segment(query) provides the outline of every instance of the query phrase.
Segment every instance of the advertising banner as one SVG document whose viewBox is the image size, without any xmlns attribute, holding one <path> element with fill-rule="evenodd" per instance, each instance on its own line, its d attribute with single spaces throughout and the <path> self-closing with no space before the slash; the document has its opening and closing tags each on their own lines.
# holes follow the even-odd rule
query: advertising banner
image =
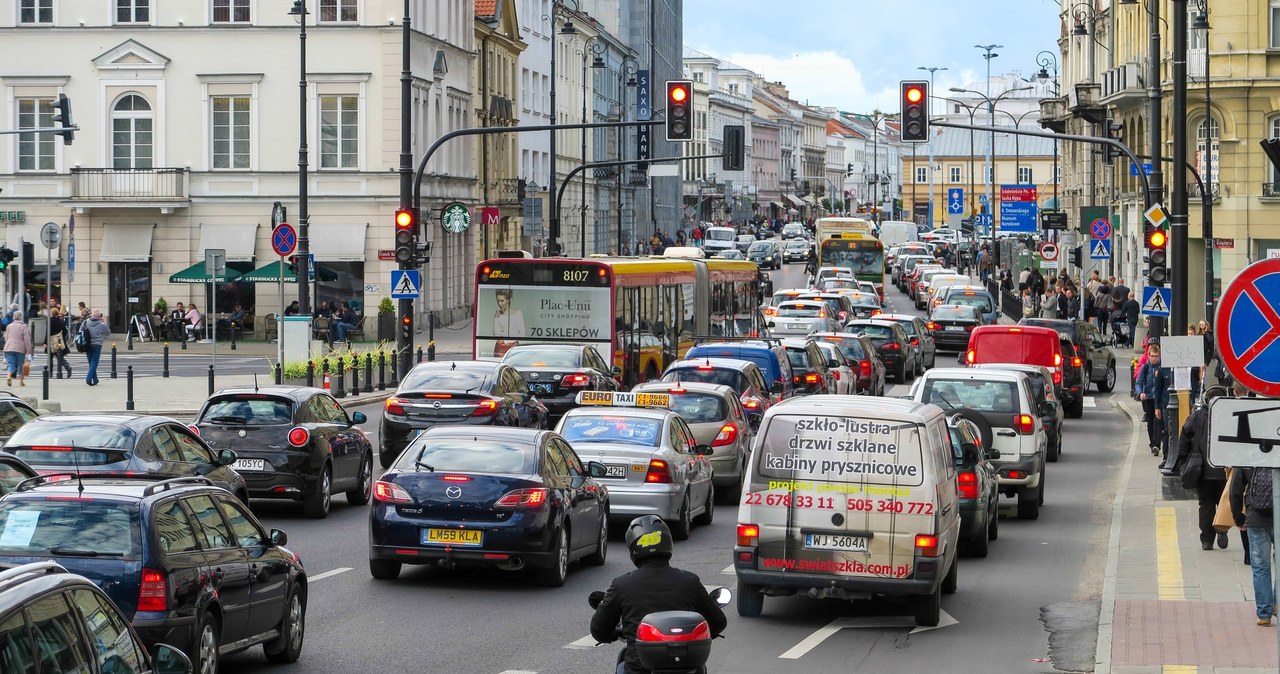
<svg viewBox="0 0 1280 674">
<path fill-rule="evenodd" d="M 500 357 L 515 345 L 542 342 L 572 342 L 610 344 L 613 315 L 610 298 L 611 288 L 560 287 L 511 285 L 507 286 L 484 285 L 478 288 L 476 322 L 475 357 Z M 611 349 L 607 346 L 597 349 L 602 353 L 609 353 Z"/>
</svg>

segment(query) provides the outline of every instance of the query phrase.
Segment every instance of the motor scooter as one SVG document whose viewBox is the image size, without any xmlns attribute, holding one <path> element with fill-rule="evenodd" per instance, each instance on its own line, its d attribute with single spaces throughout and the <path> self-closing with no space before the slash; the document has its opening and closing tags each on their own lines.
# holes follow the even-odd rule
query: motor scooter
<svg viewBox="0 0 1280 674">
<path fill-rule="evenodd" d="M 706 619 L 697 612 L 676 610 L 649 613 L 643 617 L 637 631 L 634 643 L 641 662 L 652 674 L 707 674 L 706 663 L 710 655 L 712 635 Z M 728 605 L 733 595 L 727 588 L 719 587 L 710 591 L 711 598 L 721 607 Z M 594 610 L 604 600 L 605 592 L 595 591 L 589 594 L 588 603 Z M 625 648 L 618 652 L 617 663 L 624 661 Z M 618 638 L 629 637 L 618 631 Z"/>
</svg>

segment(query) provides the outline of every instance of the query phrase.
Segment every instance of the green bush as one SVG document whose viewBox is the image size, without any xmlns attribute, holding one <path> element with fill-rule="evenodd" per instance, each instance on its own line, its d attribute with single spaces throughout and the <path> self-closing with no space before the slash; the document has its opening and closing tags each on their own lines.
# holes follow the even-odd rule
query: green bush
<svg viewBox="0 0 1280 674">
<path fill-rule="evenodd" d="M 379 302 L 378 310 L 379 314 L 390 314 L 395 312 L 395 306 L 390 297 L 385 297 Z"/>
</svg>

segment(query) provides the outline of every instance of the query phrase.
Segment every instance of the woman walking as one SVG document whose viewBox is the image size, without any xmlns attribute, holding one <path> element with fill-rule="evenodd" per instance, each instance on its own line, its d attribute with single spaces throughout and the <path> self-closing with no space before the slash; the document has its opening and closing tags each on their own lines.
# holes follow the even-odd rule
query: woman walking
<svg viewBox="0 0 1280 674">
<path fill-rule="evenodd" d="M 66 359 L 69 349 L 70 333 L 68 329 L 68 312 L 65 306 L 53 309 L 50 319 L 50 353 L 57 363 L 57 371 L 60 376 L 64 369 L 68 380 L 72 375 L 72 369 Z"/>
<path fill-rule="evenodd" d="M 24 368 L 27 358 L 33 355 L 34 349 L 32 337 L 28 325 L 23 321 L 24 316 L 22 310 L 13 310 L 11 317 L 11 321 L 5 329 L 5 342 L 4 349 L 8 372 L 7 385 L 12 386 L 14 376 L 18 378 L 20 386 L 25 386 L 25 376 Z"/>
</svg>

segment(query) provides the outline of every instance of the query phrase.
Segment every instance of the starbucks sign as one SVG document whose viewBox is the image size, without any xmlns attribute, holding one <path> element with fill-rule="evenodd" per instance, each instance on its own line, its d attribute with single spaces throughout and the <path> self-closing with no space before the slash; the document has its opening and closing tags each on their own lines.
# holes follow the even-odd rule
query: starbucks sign
<svg viewBox="0 0 1280 674">
<path fill-rule="evenodd" d="M 448 204 L 442 209 L 441 216 L 441 223 L 444 230 L 451 233 L 463 233 L 470 227 L 472 216 L 468 207 L 464 204 L 460 202 L 453 202 Z"/>
</svg>

